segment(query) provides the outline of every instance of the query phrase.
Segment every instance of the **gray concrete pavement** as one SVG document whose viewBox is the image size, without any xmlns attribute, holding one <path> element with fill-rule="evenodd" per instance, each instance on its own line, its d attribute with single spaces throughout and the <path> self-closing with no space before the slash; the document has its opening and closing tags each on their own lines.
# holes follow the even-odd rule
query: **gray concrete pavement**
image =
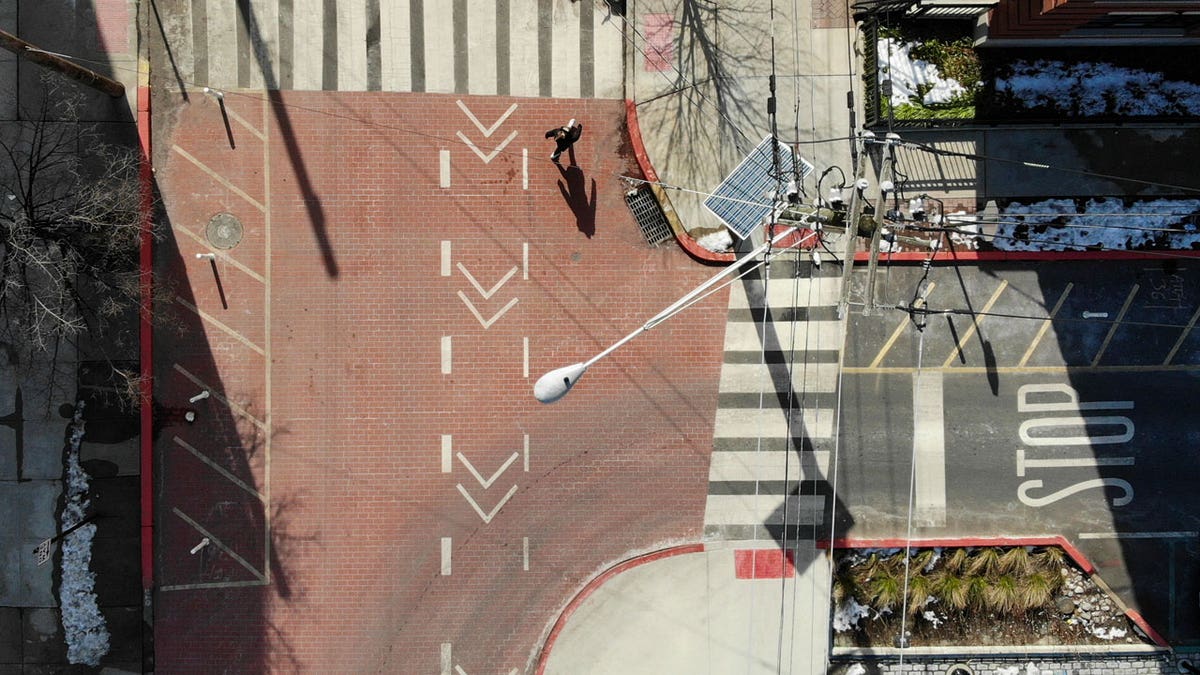
<svg viewBox="0 0 1200 675">
<path fill-rule="evenodd" d="M 778 133 L 781 139 L 800 142 L 800 153 L 814 165 L 817 175 L 834 164 L 851 176 L 850 142 L 844 140 L 851 132 L 851 113 L 846 104 L 848 89 L 861 87 L 857 63 L 851 56 L 858 31 L 853 30 L 841 3 L 776 2 L 774 19 L 768 1 L 698 3 L 679 0 L 635 0 L 630 2 L 627 26 L 627 96 L 637 104 L 638 119 L 649 159 L 663 182 L 689 190 L 709 193 L 771 131 L 767 112 L 774 41 Z M 722 227 L 720 222 L 702 206 L 704 195 L 672 190 L 669 198 L 688 232 Z"/>
<path fill-rule="evenodd" d="M 619 573 L 588 592 L 571 614 L 544 661 L 544 674 L 620 673 L 629 675 L 671 673 L 824 674 L 827 669 L 828 615 L 826 605 L 830 572 L 825 552 L 803 547 L 796 554 L 796 575 L 785 578 L 738 578 L 735 549 L 708 543 L 704 551 L 664 557 Z M 771 541 L 762 552 L 777 557 L 780 549 Z M 738 548 L 749 552 L 748 542 Z"/>
</svg>

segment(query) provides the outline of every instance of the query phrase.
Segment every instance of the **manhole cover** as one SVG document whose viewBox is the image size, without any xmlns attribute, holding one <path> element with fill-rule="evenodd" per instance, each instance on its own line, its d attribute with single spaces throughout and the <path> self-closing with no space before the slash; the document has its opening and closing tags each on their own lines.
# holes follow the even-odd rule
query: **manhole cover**
<svg viewBox="0 0 1200 675">
<path fill-rule="evenodd" d="M 206 236 L 210 243 L 216 248 L 226 250 L 234 248 L 240 242 L 243 235 L 243 225 L 235 216 L 229 213 L 219 213 L 212 217 L 207 225 Z"/>
</svg>

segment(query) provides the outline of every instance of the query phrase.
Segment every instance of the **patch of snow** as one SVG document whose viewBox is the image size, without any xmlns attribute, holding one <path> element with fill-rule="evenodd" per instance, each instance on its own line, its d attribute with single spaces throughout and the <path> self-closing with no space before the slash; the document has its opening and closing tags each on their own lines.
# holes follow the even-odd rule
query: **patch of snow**
<svg viewBox="0 0 1200 675">
<path fill-rule="evenodd" d="M 1099 638 L 1106 640 L 1112 640 L 1122 638 L 1126 636 L 1127 632 L 1125 629 L 1113 627 L 1114 628 L 1098 627 L 1093 629 L 1092 634 Z"/>
<path fill-rule="evenodd" d="M 1080 212 L 1074 199 L 1051 199 L 1029 204 L 1013 203 L 1003 209 L 1001 222 L 997 225 L 992 242 L 998 250 L 1023 251 L 1046 251 L 1077 250 L 1087 247 L 1101 247 L 1107 250 L 1130 250 L 1154 246 L 1172 249 L 1190 249 L 1200 244 L 1200 234 L 1190 217 L 1200 213 L 1200 200 L 1182 200 L 1160 199 L 1137 202 L 1128 207 L 1119 199 L 1090 199 Z M 967 221 L 968 226 L 973 224 L 959 216 L 950 218 L 955 223 Z M 1045 232 L 1033 232 L 1039 226 L 1045 226 Z M 962 227 L 960 236 L 967 237 L 966 230 Z M 1018 237 L 1018 228 L 1027 231 Z"/>
<path fill-rule="evenodd" d="M 916 42 L 901 43 L 893 38 L 881 38 L 877 45 L 877 65 L 880 71 L 887 74 L 892 82 L 891 104 L 897 106 L 909 103 L 917 94 L 919 85 L 927 85 L 931 86 L 921 99 L 923 104 L 945 103 L 966 92 L 965 87 L 954 78 L 942 78 L 936 65 L 910 56 L 910 52 Z"/>
<path fill-rule="evenodd" d="M 870 608 L 859 604 L 854 597 L 850 597 L 836 608 L 833 616 L 832 623 L 833 627 L 836 632 L 844 632 L 858 627 L 859 620 L 868 616 L 870 612 Z"/>
<path fill-rule="evenodd" d="M 62 621 L 69 663 L 96 666 L 109 650 L 109 633 L 94 590 L 95 575 L 90 569 L 93 541 L 96 531 L 95 524 L 86 524 L 62 539 L 61 584 L 59 590 Z M 70 431 L 67 453 L 67 470 L 65 503 L 61 516 L 60 531 L 64 531 L 84 520 L 89 506 L 88 493 L 89 477 L 79 462 L 80 444 L 84 435 L 83 402 L 79 402 L 69 427 Z"/>
<path fill-rule="evenodd" d="M 703 236 L 696 240 L 698 245 L 712 252 L 723 252 L 729 250 L 733 244 L 732 237 L 728 230 L 723 229 Z"/>
<path fill-rule="evenodd" d="M 866 667 L 861 664 L 854 664 L 848 668 L 845 675 L 866 675 L 867 671 Z"/>
<path fill-rule="evenodd" d="M 941 623 L 945 622 L 943 618 L 937 616 L 936 613 L 931 610 L 927 610 L 922 615 L 924 619 L 932 624 L 936 629 Z"/>
<path fill-rule="evenodd" d="M 1058 111 L 1087 116 L 1102 115 L 1148 116 L 1170 114 L 1200 114 L 1200 86 L 1189 82 L 1165 80 L 1162 74 L 1100 63 L 1085 62 L 1068 65 L 1060 61 L 1040 60 L 1031 62 L 1020 60 L 1011 64 L 1011 75 L 996 78 L 995 91 L 1010 94 L 1027 108 L 1045 107 Z"/>
</svg>

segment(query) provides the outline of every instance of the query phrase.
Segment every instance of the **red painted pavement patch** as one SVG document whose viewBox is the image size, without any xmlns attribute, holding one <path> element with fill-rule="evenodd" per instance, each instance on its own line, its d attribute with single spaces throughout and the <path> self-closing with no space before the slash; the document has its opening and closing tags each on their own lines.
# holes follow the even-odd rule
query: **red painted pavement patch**
<svg viewBox="0 0 1200 675">
<path fill-rule="evenodd" d="M 750 549 L 733 551 L 736 579 L 774 579 L 795 577 L 794 552 L 777 549 Z"/>
</svg>

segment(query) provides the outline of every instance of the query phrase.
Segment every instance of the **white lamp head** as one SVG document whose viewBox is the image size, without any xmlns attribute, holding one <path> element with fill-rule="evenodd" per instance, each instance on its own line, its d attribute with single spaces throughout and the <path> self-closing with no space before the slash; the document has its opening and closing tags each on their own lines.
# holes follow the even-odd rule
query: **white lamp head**
<svg viewBox="0 0 1200 675">
<path fill-rule="evenodd" d="M 587 367 L 584 363 L 577 363 L 549 371 L 538 379 L 534 386 L 534 394 L 536 399 L 542 403 L 548 404 L 555 402 L 568 393 L 573 386 L 586 371 Z"/>
</svg>

